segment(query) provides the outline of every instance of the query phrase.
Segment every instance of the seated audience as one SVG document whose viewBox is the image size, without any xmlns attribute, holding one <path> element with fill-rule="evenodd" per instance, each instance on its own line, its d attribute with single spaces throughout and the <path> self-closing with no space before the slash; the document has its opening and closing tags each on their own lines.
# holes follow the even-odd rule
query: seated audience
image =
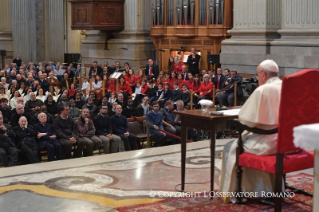
<svg viewBox="0 0 319 212">
<path fill-rule="evenodd" d="M 100 138 L 95 135 L 95 127 L 92 120 L 88 118 L 89 116 L 89 109 L 87 108 L 83 108 L 81 114 L 78 118 L 76 122 L 77 127 L 79 134 L 79 141 L 85 143 L 86 147 L 83 151 L 83 156 L 93 156 L 93 151 L 97 149 L 101 146 L 102 142 Z"/>
<path fill-rule="evenodd" d="M 121 140 L 121 138 L 113 133 L 111 119 L 108 115 L 108 107 L 105 105 L 101 105 L 100 111 L 97 116 L 93 118 L 94 125 L 96 129 L 96 134 L 102 141 L 104 152 L 105 154 L 114 153 L 119 151 L 119 147 Z"/>
<path fill-rule="evenodd" d="M 21 104 L 17 104 L 16 111 L 11 117 L 10 120 L 10 124 L 13 128 L 14 127 L 19 125 L 18 121 L 19 122 L 20 117 L 25 116 L 27 120 L 30 125 L 32 126 L 33 122 L 32 121 L 32 117 L 29 113 L 28 114 L 25 110 L 23 105 Z"/>
<path fill-rule="evenodd" d="M 152 108 L 149 104 L 149 98 L 150 97 L 146 96 L 143 98 L 143 102 L 139 105 L 137 106 L 136 111 L 136 116 L 140 117 L 142 116 L 146 116 L 148 112 L 152 110 Z"/>
<path fill-rule="evenodd" d="M 125 116 L 121 115 L 122 111 L 122 107 L 121 105 L 117 105 L 116 108 L 116 114 L 113 116 L 111 118 L 112 125 L 114 134 L 118 135 L 123 141 L 124 143 L 125 151 L 135 150 L 137 142 L 137 137 L 133 134 L 129 132 L 128 122 Z"/>
<path fill-rule="evenodd" d="M 35 113 L 40 111 L 40 107 L 44 104 L 41 100 L 37 99 L 36 100 L 36 95 L 33 91 L 30 95 L 30 100 L 27 101 L 25 105 L 25 107 L 29 110 L 31 114 L 35 114 Z"/>
<path fill-rule="evenodd" d="M 127 106 L 123 109 L 122 116 L 123 114 L 126 118 L 130 118 L 134 116 L 137 116 L 136 108 L 134 107 L 133 106 L 133 100 L 129 99 L 131 100 L 128 100 L 128 102 Z"/>
<path fill-rule="evenodd" d="M 70 116 L 75 122 L 81 114 L 81 110 L 80 112 L 79 108 L 76 107 L 76 104 L 74 100 L 71 100 L 70 103 Z"/>
<path fill-rule="evenodd" d="M 163 130 L 164 130 L 163 124 L 162 119 L 163 121 L 163 114 L 160 112 L 159 111 L 160 107 L 158 102 L 156 101 L 155 100 L 152 104 L 152 106 L 153 110 L 148 112 L 146 117 L 146 121 L 150 123 L 151 125 L 150 129 L 150 133 L 156 138 L 155 145 L 155 147 L 159 146 L 163 146 L 166 143 L 167 137 L 165 133 L 158 130 L 153 127 L 152 125 L 156 125 L 159 128 Z"/>
<path fill-rule="evenodd" d="M 177 121 L 178 117 L 176 119 L 176 117 L 173 113 L 174 107 L 174 103 L 170 100 L 169 100 L 165 103 L 165 107 L 163 110 L 163 120 L 164 130 L 170 133 L 175 135 L 179 135 L 181 131 L 181 127 L 175 124 L 175 118 Z M 181 141 L 175 141 L 177 140 L 173 137 L 171 137 L 171 144 L 181 143 L 179 142 Z"/>
<path fill-rule="evenodd" d="M 89 97 L 87 100 L 87 102 L 82 108 L 82 110 L 85 108 L 89 109 L 89 112 L 92 118 L 94 118 L 94 117 L 96 114 L 97 110 L 97 106 L 93 104 L 94 99 L 93 97 Z"/>
<path fill-rule="evenodd" d="M 8 105 L 8 100 L 6 98 L 2 98 L 1 100 L 0 98 L 0 110 L 2 114 L 3 120 L 4 123 L 8 123 L 12 115 L 12 113 L 10 107 Z"/>
<path fill-rule="evenodd" d="M 179 86 L 177 82 L 174 82 L 173 86 L 174 88 L 172 91 L 172 93 L 170 97 L 170 101 L 171 100 L 175 103 L 177 101 L 181 99 L 182 92 L 179 88 Z"/>
<path fill-rule="evenodd" d="M 70 116 L 69 118 L 70 109 L 69 111 L 69 106 L 65 105 L 61 105 L 60 109 L 59 107 L 60 114 L 54 121 L 54 129 L 56 133 L 58 139 L 62 146 L 64 154 L 63 158 L 67 159 L 71 158 L 72 146 L 76 146 L 75 150 L 74 151 L 73 157 L 76 158 L 82 157 L 82 152 L 84 147 L 84 143 L 79 140 L 79 134 L 76 125 L 74 121 Z"/>
</svg>

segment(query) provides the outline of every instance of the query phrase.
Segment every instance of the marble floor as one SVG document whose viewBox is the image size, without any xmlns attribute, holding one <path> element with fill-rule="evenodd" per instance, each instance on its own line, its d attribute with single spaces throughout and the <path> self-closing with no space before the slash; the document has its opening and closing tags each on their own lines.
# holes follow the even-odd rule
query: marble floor
<svg viewBox="0 0 319 212">
<path fill-rule="evenodd" d="M 145 149 L 129 152 L 123 152 L 106 155 L 98 155 L 91 157 L 27 165 L 0 169 L 0 207 L 3 212 L 17 211 L 32 212 L 41 211 L 52 212 L 61 211 L 65 212 L 80 211 L 115 211 L 116 207 L 136 204 L 157 202 L 163 199 L 149 196 L 151 192 L 175 192 L 179 187 L 181 172 L 180 145 L 174 145 L 165 147 Z M 187 184 L 185 190 L 191 192 L 198 192 L 209 191 L 210 185 L 210 160 L 209 141 L 194 142 L 187 145 L 186 174 L 186 183 L 199 183 L 197 184 Z M 221 165 L 221 153 L 225 144 L 230 140 L 223 139 L 216 142 L 215 172 L 214 188 L 218 190 Z M 302 172 L 313 174 L 313 168 Z"/>
</svg>

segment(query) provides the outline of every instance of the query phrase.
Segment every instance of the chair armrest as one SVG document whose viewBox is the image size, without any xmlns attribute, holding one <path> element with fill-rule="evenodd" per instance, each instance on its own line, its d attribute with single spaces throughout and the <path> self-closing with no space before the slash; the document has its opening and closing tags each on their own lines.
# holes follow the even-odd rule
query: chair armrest
<svg viewBox="0 0 319 212">
<path fill-rule="evenodd" d="M 233 119 L 235 120 L 229 120 L 227 123 L 227 128 L 232 129 L 236 129 L 240 134 L 244 131 L 246 130 L 250 132 L 252 132 L 256 134 L 260 134 L 267 135 L 274 134 L 278 132 L 278 128 L 273 129 L 269 130 L 265 130 L 258 128 L 252 128 L 242 124 L 238 119 Z"/>
</svg>

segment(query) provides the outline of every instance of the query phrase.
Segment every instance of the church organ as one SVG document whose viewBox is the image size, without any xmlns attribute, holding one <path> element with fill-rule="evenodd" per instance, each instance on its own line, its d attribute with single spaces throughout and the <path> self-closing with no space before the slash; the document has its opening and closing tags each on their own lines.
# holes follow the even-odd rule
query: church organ
<svg viewBox="0 0 319 212">
<path fill-rule="evenodd" d="M 230 36 L 226 31 L 232 28 L 233 4 L 233 0 L 152 0 L 151 7 L 152 12 L 151 13 L 152 19 L 151 34 L 152 40 L 158 51 L 158 57 L 161 70 L 166 70 L 167 67 L 169 56 L 186 58 L 185 55 L 190 55 L 190 50 L 193 46 L 201 55 L 201 59 L 200 68 L 208 68 L 207 59 L 207 54 L 220 54 L 221 42 Z M 181 49 L 181 47 L 185 47 L 187 49 Z"/>
</svg>

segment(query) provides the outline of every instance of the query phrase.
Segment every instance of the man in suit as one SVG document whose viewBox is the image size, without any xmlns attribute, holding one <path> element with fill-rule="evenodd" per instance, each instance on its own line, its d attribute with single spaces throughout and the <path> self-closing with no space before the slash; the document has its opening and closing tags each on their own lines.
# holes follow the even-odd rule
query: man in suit
<svg viewBox="0 0 319 212">
<path fill-rule="evenodd" d="M 145 75 L 148 79 L 148 80 L 153 79 L 153 80 L 157 79 L 159 72 L 159 67 L 156 65 L 154 63 L 152 59 L 149 59 L 148 62 L 147 66 L 146 64 Z"/>
<path fill-rule="evenodd" d="M 60 160 L 63 159 L 62 152 L 62 147 L 58 140 L 53 127 L 51 124 L 47 124 L 47 115 L 43 112 L 42 112 L 38 114 L 38 118 L 39 122 L 38 123 L 34 125 L 34 129 L 37 133 L 37 138 L 39 148 L 42 149 L 47 150 L 47 155 L 48 161 L 54 161 L 54 155 L 56 155 L 56 160 Z"/>
<path fill-rule="evenodd" d="M 94 60 L 93 65 L 90 69 L 89 74 L 89 79 L 91 79 L 93 69 L 94 70 L 95 70 L 96 75 L 101 75 L 103 71 L 103 69 L 99 66 L 98 65 L 96 60 L 95 62 Z"/>
<path fill-rule="evenodd" d="M 188 67 L 185 65 L 182 66 L 182 70 L 181 74 L 183 75 L 183 79 L 185 80 L 189 80 L 188 75 Z"/>
<path fill-rule="evenodd" d="M 216 91 L 217 89 L 219 90 L 221 89 L 223 84 L 225 80 L 225 76 L 223 75 L 222 74 L 222 70 L 223 69 L 219 68 L 217 70 L 217 76 L 216 74 L 213 78 L 213 82 L 215 86 L 216 84 Z"/>
<path fill-rule="evenodd" d="M 65 88 L 69 89 L 71 85 L 72 82 L 73 84 L 73 80 L 70 78 L 69 77 L 69 76 L 67 72 L 65 72 L 64 75 L 64 79 L 61 80 L 61 87 L 65 87 Z"/>
<path fill-rule="evenodd" d="M 18 53 L 17 56 L 13 61 L 13 63 L 16 63 L 17 67 L 20 67 L 22 62 L 21 58 L 20 60 L 20 56 Z"/>
<path fill-rule="evenodd" d="M 120 70 L 121 69 L 120 64 L 120 62 L 118 61 L 115 62 L 115 66 L 116 67 L 112 68 L 112 73 L 110 74 L 114 74 L 113 73 Z"/>
<path fill-rule="evenodd" d="M 194 76 L 195 74 L 199 74 L 199 64 L 201 57 L 200 55 L 196 54 L 196 52 L 195 48 L 191 48 L 191 55 L 188 56 L 187 64 L 189 65 L 189 70 L 193 75 Z"/>
</svg>

